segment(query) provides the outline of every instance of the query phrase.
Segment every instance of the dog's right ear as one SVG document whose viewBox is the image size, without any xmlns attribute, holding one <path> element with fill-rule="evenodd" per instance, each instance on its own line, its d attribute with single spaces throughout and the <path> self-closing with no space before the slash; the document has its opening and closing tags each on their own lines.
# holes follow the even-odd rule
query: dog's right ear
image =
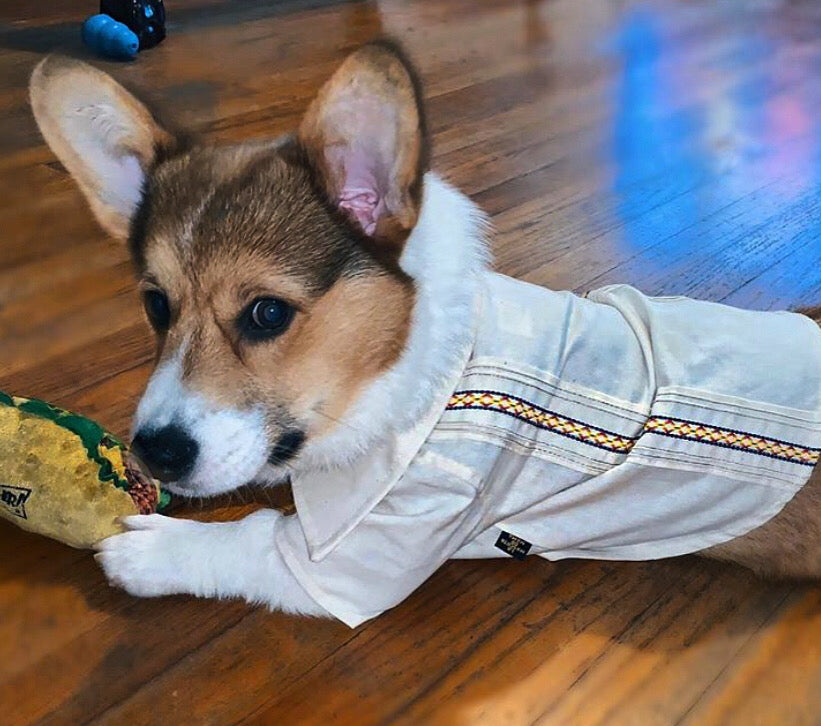
<svg viewBox="0 0 821 726">
<path fill-rule="evenodd" d="M 131 220 L 139 205 L 146 175 L 153 164 L 159 149 L 170 144 L 171 136 L 160 127 L 146 108 L 108 75 L 84 63 L 70 59 L 52 56 L 42 61 L 33 72 L 29 87 L 32 109 L 41 133 L 52 150 L 77 182 L 87 199 L 95 216 L 104 229 L 118 239 L 127 239 Z"/>
<path fill-rule="evenodd" d="M 307 110 L 299 128 L 298 139 L 314 170 L 320 187 L 329 201 L 345 213 L 365 234 L 395 250 L 400 249 L 419 217 L 423 193 L 423 176 L 427 170 L 429 150 L 421 91 L 413 68 L 399 47 L 390 41 L 378 41 L 353 51 L 325 84 Z"/>
</svg>

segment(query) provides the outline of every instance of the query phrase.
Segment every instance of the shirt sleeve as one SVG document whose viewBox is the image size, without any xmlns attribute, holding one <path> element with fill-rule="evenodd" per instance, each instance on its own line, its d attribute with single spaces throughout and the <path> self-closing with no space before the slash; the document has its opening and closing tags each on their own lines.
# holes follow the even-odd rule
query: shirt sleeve
<svg viewBox="0 0 821 726">
<path fill-rule="evenodd" d="M 388 494 L 332 551 L 319 561 L 311 560 L 298 515 L 286 518 L 278 532 L 277 545 L 287 565 L 301 585 L 321 606 L 350 627 L 354 627 L 398 604 L 414 591 L 463 545 L 475 526 L 477 491 L 474 483 L 460 478 L 438 466 L 430 457 L 422 457 L 422 461 L 415 461 L 411 472 L 405 474 Z"/>
</svg>

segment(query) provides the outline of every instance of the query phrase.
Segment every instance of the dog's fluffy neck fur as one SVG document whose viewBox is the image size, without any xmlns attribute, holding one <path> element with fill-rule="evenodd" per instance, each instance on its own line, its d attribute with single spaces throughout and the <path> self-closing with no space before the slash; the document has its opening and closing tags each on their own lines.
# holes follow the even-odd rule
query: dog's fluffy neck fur
<svg viewBox="0 0 821 726">
<path fill-rule="evenodd" d="M 350 465 L 371 449 L 412 427 L 430 407 L 443 382 L 451 375 L 472 335 L 481 274 L 489 265 L 486 237 L 488 222 L 483 212 L 464 195 L 432 173 L 427 173 L 425 183 L 422 210 L 417 224 L 408 239 L 400 261 L 401 268 L 414 280 L 416 295 L 410 332 L 404 351 L 390 370 L 369 384 L 353 403 L 348 412 L 332 432 L 308 444 L 291 470 L 268 466 L 258 476 L 264 482 L 276 483 L 295 470 L 301 472 Z"/>
</svg>

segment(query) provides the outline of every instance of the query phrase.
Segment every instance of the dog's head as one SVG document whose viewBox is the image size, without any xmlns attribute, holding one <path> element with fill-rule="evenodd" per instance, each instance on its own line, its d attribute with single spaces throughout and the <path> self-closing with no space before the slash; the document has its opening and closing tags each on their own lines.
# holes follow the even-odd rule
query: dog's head
<svg viewBox="0 0 821 726">
<path fill-rule="evenodd" d="M 208 496 L 249 482 L 268 462 L 278 465 L 298 456 L 306 444 L 334 430 L 360 392 L 397 362 L 408 336 L 415 287 L 397 264 L 401 250 L 420 213 L 427 154 L 424 120 L 416 78 L 399 50 L 381 42 L 354 52 L 318 93 L 294 136 L 272 142 L 225 147 L 184 146 L 158 123 L 141 103 L 104 73 L 76 61 L 49 57 L 34 70 L 30 88 L 33 111 L 46 141 L 77 182 L 102 227 L 131 246 L 148 318 L 159 340 L 157 366 L 137 410 L 134 443 L 150 468 L 176 491 Z"/>
</svg>

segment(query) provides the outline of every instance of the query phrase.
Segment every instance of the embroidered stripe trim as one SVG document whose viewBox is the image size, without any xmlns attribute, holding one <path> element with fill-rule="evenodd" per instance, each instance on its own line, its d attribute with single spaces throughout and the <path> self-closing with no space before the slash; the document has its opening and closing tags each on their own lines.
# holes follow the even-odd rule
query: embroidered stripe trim
<svg viewBox="0 0 821 726">
<path fill-rule="evenodd" d="M 637 439 L 625 436 L 586 424 L 580 421 L 547 410 L 518 397 L 493 391 L 472 390 L 454 393 L 445 410 L 463 410 L 467 409 L 486 410 L 504 414 L 526 422 L 531 425 L 604 450 L 616 453 L 628 453 L 633 447 Z"/>
<path fill-rule="evenodd" d="M 445 410 L 485 410 L 507 415 L 539 428 L 609 452 L 626 454 L 631 451 L 640 437 L 629 437 L 596 427 L 538 406 L 516 396 L 488 390 L 470 390 L 453 393 Z M 811 467 L 815 466 L 821 457 L 821 449 L 803 446 L 746 432 L 712 426 L 697 422 L 666 417 L 652 417 L 646 423 L 641 434 L 648 433 L 735 450 Z"/>
<path fill-rule="evenodd" d="M 648 420 L 645 431 L 669 437 L 692 441 L 745 452 L 812 467 L 817 464 L 821 455 L 821 449 L 802 446 L 788 442 L 740 431 L 711 426 L 697 422 L 663 417 L 655 417 Z"/>
</svg>

